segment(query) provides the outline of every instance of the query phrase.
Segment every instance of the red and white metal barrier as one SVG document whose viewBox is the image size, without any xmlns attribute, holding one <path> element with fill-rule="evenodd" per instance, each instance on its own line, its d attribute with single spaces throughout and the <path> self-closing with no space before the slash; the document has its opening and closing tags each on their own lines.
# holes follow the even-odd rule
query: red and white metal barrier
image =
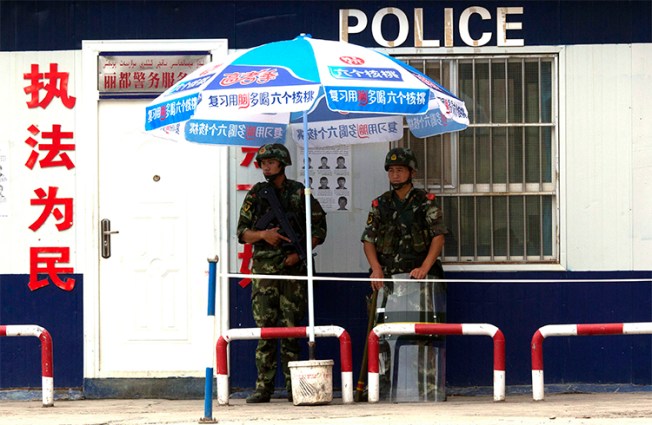
<svg viewBox="0 0 652 425">
<path fill-rule="evenodd" d="M 652 334 L 652 322 L 640 322 L 636 323 L 615 323 L 593 324 L 570 324 L 548 325 L 541 327 L 534 333 L 531 343 L 532 382 L 533 400 L 539 401 L 544 399 L 543 349 L 543 342 L 546 337 L 553 336 L 577 336 L 602 335 Z"/>
<path fill-rule="evenodd" d="M 5 336 L 14 337 L 27 336 L 31 336 L 39 338 L 41 345 L 42 388 L 42 399 L 43 407 L 54 407 L 53 367 L 53 348 L 51 336 L 47 330 L 37 325 L 0 325 L 0 337 Z"/>
<path fill-rule="evenodd" d="M 386 323 L 373 328 L 368 337 L 368 402 L 379 402 L 379 337 L 387 334 L 396 335 L 485 335 L 493 338 L 494 348 L 494 401 L 505 401 L 505 341 L 503 333 L 496 327 L 490 324 L 451 324 L 441 323 L 437 324 L 415 323 Z"/>
<path fill-rule="evenodd" d="M 239 340 L 250 340 L 284 338 L 308 338 L 308 327 L 269 327 L 267 328 L 252 328 L 230 329 L 218 339 L 216 350 L 217 360 L 217 399 L 219 405 L 227 405 L 229 397 L 228 368 L 227 348 L 230 341 Z M 340 354 L 342 389 L 342 397 L 343 403 L 353 403 L 352 362 L 351 340 L 347 331 L 337 326 L 314 326 L 315 337 L 338 337 L 340 344 Z"/>
</svg>

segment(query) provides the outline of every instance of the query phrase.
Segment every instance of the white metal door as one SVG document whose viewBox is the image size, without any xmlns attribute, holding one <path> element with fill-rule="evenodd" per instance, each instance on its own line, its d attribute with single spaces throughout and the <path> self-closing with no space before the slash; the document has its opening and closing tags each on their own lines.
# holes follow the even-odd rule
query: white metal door
<svg viewBox="0 0 652 425">
<path fill-rule="evenodd" d="M 99 330 L 100 336 L 99 373 L 101 377 L 177 376 L 200 375 L 205 367 L 207 334 L 205 325 L 207 300 L 207 258 L 217 254 L 219 235 L 219 173 L 220 155 L 226 155 L 226 148 L 174 142 L 156 138 L 144 132 L 145 100 L 101 100 L 99 110 L 99 188 L 99 220 L 109 219 L 112 233 L 110 237 L 110 258 L 99 258 Z"/>
</svg>

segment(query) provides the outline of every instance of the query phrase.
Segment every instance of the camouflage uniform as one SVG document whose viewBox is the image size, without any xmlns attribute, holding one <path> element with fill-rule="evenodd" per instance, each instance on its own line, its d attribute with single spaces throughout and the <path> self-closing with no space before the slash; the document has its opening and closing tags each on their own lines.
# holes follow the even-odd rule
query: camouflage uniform
<svg viewBox="0 0 652 425">
<path fill-rule="evenodd" d="M 305 280 L 254 279 L 252 291 L 252 311 L 257 327 L 297 327 L 305 315 L 307 304 L 307 294 Z M 290 244 L 274 247 L 263 241 L 254 244 L 252 273 L 257 274 L 274 274 L 306 276 L 306 265 L 302 261 L 289 268 L 282 263 L 289 253 L 296 252 Z M 283 208 L 293 220 L 291 220 L 296 232 L 302 236 L 305 232 L 305 204 L 304 185 L 294 180 L 285 179 L 281 189 L 275 189 L 278 200 Z M 274 381 L 277 367 L 276 356 L 278 343 L 276 339 L 261 339 L 258 343 L 255 359 L 257 370 L 256 390 L 271 395 L 274 390 Z M 242 236 L 246 230 L 254 230 L 257 222 L 270 208 L 269 203 L 259 196 L 261 189 L 274 186 L 267 182 L 261 182 L 254 185 L 247 194 L 241 207 L 237 230 L 239 241 L 243 243 Z M 297 339 L 281 339 L 281 361 L 288 394 L 292 393 L 288 362 L 299 360 L 300 347 Z M 311 198 L 312 222 L 312 236 L 323 242 L 326 236 L 326 214 L 316 199 Z M 276 227 L 278 223 L 273 223 L 269 226 Z"/>
<path fill-rule="evenodd" d="M 400 200 L 393 189 L 373 200 L 361 241 L 371 243 L 375 246 L 378 259 L 382 267 L 384 276 L 388 278 L 398 274 L 409 274 L 412 269 L 420 267 L 427 255 L 432 239 L 436 236 L 449 233 L 442 221 L 442 214 L 435 201 L 435 195 L 420 189 L 412 187 L 404 199 Z M 397 285 L 398 292 L 394 293 L 395 288 L 393 282 L 385 282 L 383 288 L 378 295 L 382 313 L 377 318 L 377 323 L 390 322 L 445 322 L 445 305 L 438 311 L 434 309 L 436 300 L 445 299 L 445 284 L 417 282 Z M 426 386 L 420 380 L 418 391 L 422 400 L 433 400 L 436 389 L 432 384 L 434 378 L 432 374 L 433 350 L 427 349 L 425 358 L 422 354 L 430 343 L 440 344 L 444 337 L 431 337 L 407 336 L 402 338 L 388 337 L 380 341 L 380 386 L 382 399 L 390 397 L 391 383 L 392 379 L 396 380 L 396 370 L 392 374 L 391 355 L 405 339 L 410 343 L 419 345 L 420 360 L 414 366 L 418 368 L 419 377 L 426 375 Z M 416 160 L 409 149 L 398 148 L 391 150 L 386 159 L 385 167 L 387 171 L 390 165 L 404 165 L 416 170 Z M 427 275 L 443 278 L 441 262 L 437 260 Z M 414 290 L 421 295 L 409 300 L 401 292 L 413 285 L 420 285 Z M 411 304 L 393 311 L 392 305 L 406 303 Z"/>
<path fill-rule="evenodd" d="M 399 200 L 393 190 L 386 192 L 372 202 L 371 210 L 368 216 L 367 223 L 360 241 L 374 243 L 378 255 L 378 259 L 382 266 L 386 278 L 398 273 L 409 273 L 412 269 L 421 265 L 427 254 L 432 240 L 435 236 L 446 234 L 447 230 L 441 219 L 441 212 L 435 202 L 435 195 L 413 187 L 403 201 Z M 435 269 L 429 274 L 440 275 Z"/>
</svg>

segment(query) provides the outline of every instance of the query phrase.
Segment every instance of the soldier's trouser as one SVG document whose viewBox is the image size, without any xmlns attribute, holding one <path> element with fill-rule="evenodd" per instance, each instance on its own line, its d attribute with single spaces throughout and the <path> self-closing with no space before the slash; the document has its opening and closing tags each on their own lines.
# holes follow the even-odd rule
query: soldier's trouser
<svg viewBox="0 0 652 425">
<path fill-rule="evenodd" d="M 253 281 L 252 298 L 252 307 L 254 320 L 258 327 L 291 327 L 298 326 L 304 317 L 307 305 L 306 281 L 261 279 Z M 260 339 L 258 343 L 255 358 L 257 373 L 256 390 L 273 393 L 275 376 L 277 367 L 277 339 Z M 281 339 L 281 362 L 287 390 L 291 390 L 291 383 L 288 362 L 299 360 L 300 348 L 299 341 L 295 338 Z"/>
</svg>

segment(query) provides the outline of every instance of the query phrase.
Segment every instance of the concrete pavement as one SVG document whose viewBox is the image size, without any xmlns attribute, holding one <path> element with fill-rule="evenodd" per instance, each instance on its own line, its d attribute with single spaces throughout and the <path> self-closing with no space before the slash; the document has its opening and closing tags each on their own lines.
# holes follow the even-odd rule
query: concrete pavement
<svg viewBox="0 0 652 425">
<path fill-rule="evenodd" d="M 273 399 L 271 403 L 248 405 L 241 399 L 232 399 L 229 406 L 213 405 L 213 416 L 219 424 L 284 424 L 288 425 L 329 424 L 374 425 L 393 424 L 492 425 L 538 424 L 555 425 L 648 425 L 652 423 L 652 392 L 634 393 L 559 394 L 547 395 L 544 401 L 533 402 L 531 395 L 508 395 L 505 402 L 494 402 L 490 396 L 451 396 L 446 402 L 430 403 L 384 403 L 372 404 L 366 403 L 342 404 L 340 399 L 334 399 L 331 404 L 322 406 L 295 406 L 283 399 Z M 126 400 L 107 399 L 103 400 L 57 400 L 54 407 L 43 408 L 41 402 L 0 400 L 0 425 L 151 425 L 155 424 L 182 425 L 198 424 L 204 415 L 203 400 L 130 399 Z"/>
</svg>

